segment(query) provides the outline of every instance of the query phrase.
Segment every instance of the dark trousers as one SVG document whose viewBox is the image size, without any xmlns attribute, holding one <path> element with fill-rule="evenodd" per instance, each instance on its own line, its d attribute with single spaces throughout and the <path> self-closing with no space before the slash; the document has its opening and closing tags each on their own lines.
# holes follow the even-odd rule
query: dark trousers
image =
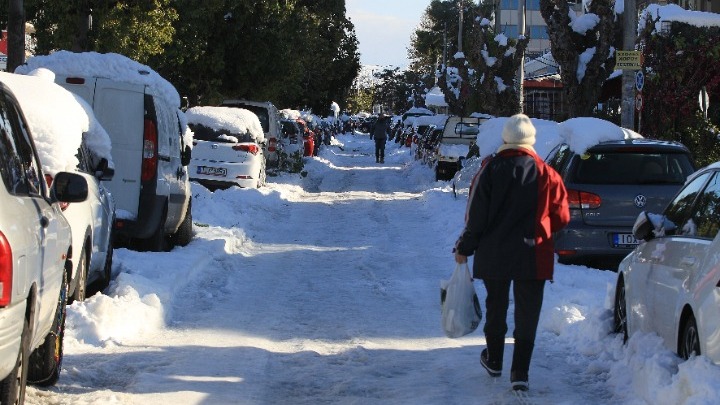
<svg viewBox="0 0 720 405">
<path fill-rule="evenodd" d="M 511 371 L 511 375 L 526 380 L 532 355 L 544 294 L 545 280 L 517 280 L 512 282 L 515 307 L 514 317 L 515 327 L 513 334 L 515 341 Z M 486 322 L 484 328 L 487 344 L 489 361 L 502 365 L 504 350 L 505 337 L 508 329 L 506 320 L 509 303 L 510 280 L 492 280 L 483 280 L 487 292 L 486 305 Z"/>
<path fill-rule="evenodd" d="M 385 147 L 386 139 L 384 138 L 380 139 L 376 138 L 375 141 L 375 149 L 376 161 L 380 161 L 384 160 Z"/>
</svg>

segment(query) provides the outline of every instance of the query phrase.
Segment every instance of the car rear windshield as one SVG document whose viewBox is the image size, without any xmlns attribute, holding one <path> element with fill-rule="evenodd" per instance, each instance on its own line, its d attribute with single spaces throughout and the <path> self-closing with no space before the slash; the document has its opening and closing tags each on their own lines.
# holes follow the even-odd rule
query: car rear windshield
<svg viewBox="0 0 720 405">
<path fill-rule="evenodd" d="M 250 142 L 254 141 L 252 137 L 248 134 L 233 134 L 226 130 L 219 130 L 202 125 L 189 123 L 191 124 L 188 125 L 193 132 L 193 138 L 198 140 L 221 143 Z"/>
<path fill-rule="evenodd" d="M 630 152 L 608 152 L 588 153 L 578 157 L 575 169 L 574 182 L 589 184 L 682 184 L 689 175 L 694 172 L 694 168 L 688 155 L 684 153 L 672 153 L 660 152 L 652 153 Z"/>
</svg>

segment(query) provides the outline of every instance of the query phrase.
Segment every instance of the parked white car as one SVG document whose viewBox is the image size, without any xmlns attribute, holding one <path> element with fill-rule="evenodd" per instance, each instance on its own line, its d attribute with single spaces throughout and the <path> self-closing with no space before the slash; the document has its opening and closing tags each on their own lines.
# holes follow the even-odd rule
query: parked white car
<svg viewBox="0 0 720 405">
<path fill-rule="evenodd" d="M 87 197 L 87 185 L 81 175 L 64 172 L 57 172 L 52 187 L 48 190 L 38 155 L 23 114 L 15 98 L 0 77 L 0 208 L 0 314 L 0 404 L 23 404 L 27 382 L 43 385 L 52 385 L 57 382 L 61 369 L 69 271 L 73 266 L 72 260 L 74 249 L 70 227 L 59 206 L 59 202 L 78 203 Z"/>
<path fill-rule="evenodd" d="M 163 251 L 169 250 L 175 245 L 186 245 L 192 239 L 192 224 L 191 195 L 187 168 L 191 153 L 191 141 L 180 106 L 180 98 L 175 87 L 150 68 L 119 54 L 79 53 L 59 51 L 49 55 L 35 56 L 17 68 L 16 72 L 25 73 L 44 67 L 54 72 L 56 83 L 84 99 L 91 107 L 101 125 L 109 134 L 112 145 L 112 157 L 115 164 L 115 176 L 105 185 L 113 194 L 117 207 L 114 227 L 117 242 L 140 250 Z"/>
<path fill-rule="evenodd" d="M 88 184 L 88 197 L 84 202 L 61 205 L 65 218 L 69 221 L 76 246 L 81 248 L 76 253 L 75 267 L 70 274 L 69 293 L 69 302 L 85 300 L 89 285 L 94 283 L 93 290 L 103 290 L 110 282 L 113 251 L 112 234 L 116 203 L 101 181 L 110 181 L 114 173 L 109 136 L 95 118 L 91 108 L 83 100 L 54 83 L 54 73 L 44 69 L 40 69 L 27 76 L 0 72 L 0 79 L 16 94 L 38 146 L 38 152 L 48 183 L 53 181 L 54 174 L 61 170 L 73 171 L 83 176 Z"/>
<path fill-rule="evenodd" d="M 211 189 L 235 186 L 247 188 L 258 188 L 266 182 L 265 159 L 263 152 L 264 133 L 258 117 L 251 111 L 242 108 L 209 106 L 189 108 L 186 112 L 188 123 L 193 132 L 193 154 L 189 167 L 191 180 L 196 181 Z"/>
<path fill-rule="evenodd" d="M 668 205 L 662 215 L 641 213 L 633 229 L 634 236 L 642 242 L 620 263 L 615 294 L 614 317 L 616 332 L 623 333 L 626 338 L 637 332 L 654 332 L 663 339 L 665 346 L 685 359 L 693 355 L 705 355 L 716 364 L 720 364 L 720 312 L 720 235 L 720 161 L 694 173 Z"/>
</svg>

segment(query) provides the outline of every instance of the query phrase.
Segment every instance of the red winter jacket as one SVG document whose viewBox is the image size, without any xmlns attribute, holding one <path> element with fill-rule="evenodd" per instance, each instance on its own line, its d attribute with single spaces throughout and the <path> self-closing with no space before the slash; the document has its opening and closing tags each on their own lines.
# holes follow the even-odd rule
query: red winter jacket
<svg viewBox="0 0 720 405">
<path fill-rule="evenodd" d="M 456 244 L 457 251 L 466 257 L 474 254 L 473 277 L 483 279 L 527 279 L 552 280 L 554 267 L 554 246 L 552 234 L 565 226 L 569 221 L 569 210 L 566 190 L 560 176 L 535 153 L 528 148 L 504 149 L 485 162 L 471 184 L 466 214 L 465 228 Z"/>
</svg>

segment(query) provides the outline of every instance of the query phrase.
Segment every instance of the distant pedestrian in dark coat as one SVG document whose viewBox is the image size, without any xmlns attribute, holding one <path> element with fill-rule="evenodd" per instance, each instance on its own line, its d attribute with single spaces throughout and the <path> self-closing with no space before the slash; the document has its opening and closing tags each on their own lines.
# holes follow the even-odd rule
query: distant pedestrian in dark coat
<svg viewBox="0 0 720 405">
<path fill-rule="evenodd" d="M 384 159 L 385 145 L 389 134 L 390 128 L 390 116 L 381 115 L 378 119 L 371 133 L 372 137 L 375 141 L 375 147 L 376 163 L 384 163 Z"/>
<path fill-rule="evenodd" d="M 492 377 L 499 377 L 502 371 L 505 336 L 508 328 L 506 323 L 511 283 L 513 287 L 515 310 L 514 346 L 510 377 L 513 390 L 528 390 L 528 375 L 543 298 L 545 280 L 553 280 L 554 262 L 553 233 L 563 228 L 569 221 L 567 193 L 560 176 L 535 153 L 534 148 L 536 130 L 527 115 L 519 114 L 509 118 L 502 132 L 503 143 L 496 155 L 486 160 L 471 184 L 464 229 L 455 246 L 455 258 L 458 263 L 467 263 L 467 257 L 474 254 L 473 277 L 483 280 L 487 292 L 485 334 L 488 347 L 481 352 L 481 364 Z"/>
</svg>

